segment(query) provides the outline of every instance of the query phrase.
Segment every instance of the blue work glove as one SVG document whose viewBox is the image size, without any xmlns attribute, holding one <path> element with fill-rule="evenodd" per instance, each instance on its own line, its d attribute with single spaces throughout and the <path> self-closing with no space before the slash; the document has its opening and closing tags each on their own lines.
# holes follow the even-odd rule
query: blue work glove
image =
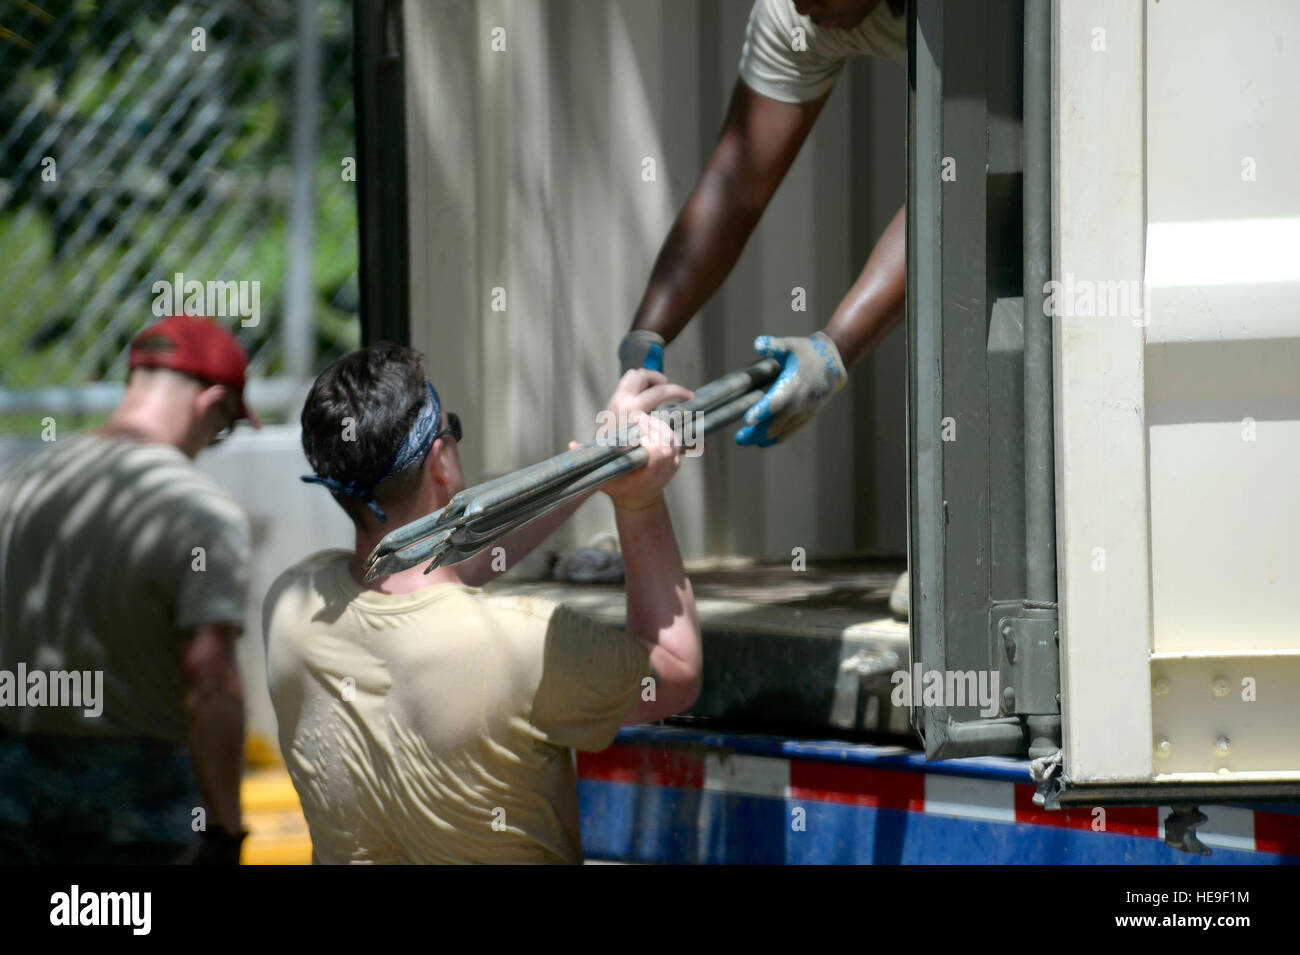
<svg viewBox="0 0 1300 955">
<path fill-rule="evenodd" d="M 745 426 L 735 434 L 736 443 L 764 448 L 778 443 L 806 423 L 834 393 L 846 384 L 847 372 L 834 342 L 822 331 L 810 337 L 776 338 L 761 336 L 755 340 L 754 349 L 764 357 L 775 359 L 781 363 L 783 370 L 765 395 L 748 410 L 743 419 Z"/>
<path fill-rule="evenodd" d="M 620 361 L 620 376 L 629 370 L 639 368 L 662 372 L 664 365 L 664 351 L 666 343 L 663 337 L 654 332 L 646 330 L 633 330 L 627 334 L 619 345 L 618 354 Z"/>
</svg>

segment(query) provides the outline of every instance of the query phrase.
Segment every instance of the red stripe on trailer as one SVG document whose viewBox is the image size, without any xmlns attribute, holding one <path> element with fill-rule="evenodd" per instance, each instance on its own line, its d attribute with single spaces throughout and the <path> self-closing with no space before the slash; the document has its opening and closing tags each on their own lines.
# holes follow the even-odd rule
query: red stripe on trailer
<svg viewBox="0 0 1300 955">
<path fill-rule="evenodd" d="M 602 781 L 679 788 L 702 788 L 704 779 L 704 758 L 692 752 L 675 748 L 652 748 L 615 744 L 598 753 L 578 752 L 577 773 L 580 778 Z"/>
<path fill-rule="evenodd" d="M 1256 810 L 1254 814 L 1255 851 L 1300 856 L 1300 815 L 1289 815 Z"/>
<path fill-rule="evenodd" d="M 781 764 L 789 770 L 788 798 L 914 812 L 926 812 L 927 774 L 811 760 L 786 760 L 769 757 L 744 757 L 757 764 Z M 706 754 L 676 747 L 659 748 L 616 743 L 600 753 L 578 752 L 577 776 L 592 781 L 698 790 L 706 787 Z M 1010 786 L 1015 823 L 1092 831 L 1096 818 L 1092 806 L 1049 811 L 1032 803 L 1036 788 L 1028 784 L 982 782 L 983 788 Z M 1300 857 L 1300 815 L 1253 811 L 1254 847 L 1257 852 Z M 957 786 L 950 794 L 941 789 L 934 810 L 945 816 L 998 821 L 997 802 L 981 789 L 967 793 Z M 1159 807 L 1105 807 L 1105 832 L 1161 839 Z M 721 777 L 720 791 L 759 796 L 776 795 L 753 788 L 754 780 L 744 773 Z"/>
<path fill-rule="evenodd" d="M 919 773 L 877 769 L 833 763 L 793 760 L 790 764 L 790 798 L 920 812 L 925 809 L 925 776 Z"/>
<path fill-rule="evenodd" d="M 1104 818 L 1104 829 L 1095 830 L 1154 838 L 1159 838 L 1159 813 L 1157 807 L 1102 807 L 1105 813 L 1104 817 L 1096 817 L 1092 808 L 1084 807 L 1050 811 L 1033 803 L 1033 797 L 1036 791 L 1034 786 L 1017 784 L 1015 788 L 1015 820 L 1019 823 L 1089 830 L 1093 830 L 1095 819 Z"/>
</svg>

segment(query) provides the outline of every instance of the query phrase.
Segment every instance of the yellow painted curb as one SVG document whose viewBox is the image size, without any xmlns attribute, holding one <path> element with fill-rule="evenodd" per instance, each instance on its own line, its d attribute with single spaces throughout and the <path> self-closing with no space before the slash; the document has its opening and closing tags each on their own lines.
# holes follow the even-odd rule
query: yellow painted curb
<svg viewBox="0 0 1300 955">
<path fill-rule="evenodd" d="M 245 827 L 250 831 L 241 854 L 241 863 L 247 865 L 288 865 L 311 864 L 311 843 L 308 829 L 297 795 L 287 774 L 283 769 L 260 769 L 248 773 L 242 782 L 241 799 Z"/>
</svg>

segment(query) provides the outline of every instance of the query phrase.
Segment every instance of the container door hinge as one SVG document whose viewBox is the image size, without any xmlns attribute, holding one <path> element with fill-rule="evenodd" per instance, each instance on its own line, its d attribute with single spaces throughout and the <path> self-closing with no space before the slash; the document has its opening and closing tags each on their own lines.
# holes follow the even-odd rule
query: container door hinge
<svg viewBox="0 0 1300 955">
<path fill-rule="evenodd" d="M 1024 608 L 1008 613 L 1004 605 L 995 607 L 990 617 L 1000 673 L 1002 715 L 1054 715 L 1060 712 L 1059 624 L 1054 611 Z"/>
</svg>

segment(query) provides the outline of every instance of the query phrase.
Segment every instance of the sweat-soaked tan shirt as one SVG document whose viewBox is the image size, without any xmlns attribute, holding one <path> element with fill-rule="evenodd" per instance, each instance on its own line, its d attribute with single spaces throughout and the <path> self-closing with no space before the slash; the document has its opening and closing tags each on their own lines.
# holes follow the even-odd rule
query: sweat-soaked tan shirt
<svg viewBox="0 0 1300 955">
<path fill-rule="evenodd" d="M 269 591 L 264 608 L 268 676 L 284 756 L 310 828 L 315 861 L 322 863 L 576 863 L 582 860 L 572 749 L 599 751 L 610 744 L 650 673 L 647 650 L 625 632 L 596 623 L 550 601 L 523 596 L 495 596 L 461 584 L 439 584 L 409 595 L 386 595 L 363 589 L 348 573 L 349 552 L 329 551 L 312 556 L 285 572 Z"/>
</svg>

